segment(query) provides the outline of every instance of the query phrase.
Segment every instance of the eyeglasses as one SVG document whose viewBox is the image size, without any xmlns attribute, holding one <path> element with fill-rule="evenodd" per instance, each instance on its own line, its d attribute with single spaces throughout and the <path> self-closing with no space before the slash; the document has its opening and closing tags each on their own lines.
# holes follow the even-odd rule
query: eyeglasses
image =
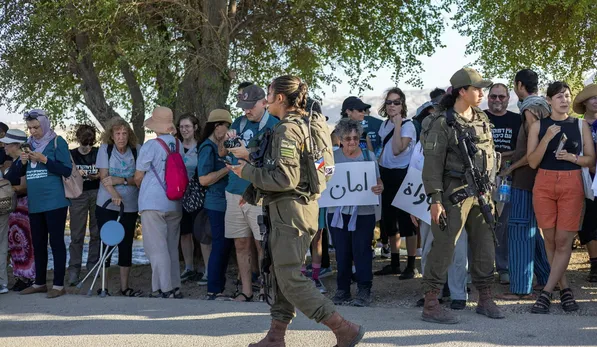
<svg viewBox="0 0 597 347">
<path fill-rule="evenodd" d="M 502 95 L 490 94 L 488 99 L 495 100 L 499 98 L 500 101 L 504 101 L 507 97 L 506 95 Z"/>
<path fill-rule="evenodd" d="M 385 100 L 385 105 L 392 105 L 392 104 L 396 106 L 401 105 L 402 105 L 402 101 L 399 99 L 395 100 Z"/>
<path fill-rule="evenodd" d="M 360 139 L 360 137 L 358 136 L 349 137 L 351 136 L 345 136 L 347 137 L 343 137 L 343 141 L 346 142 L 352 142 L 350 141 L 358 142 Z"/>
</svg>

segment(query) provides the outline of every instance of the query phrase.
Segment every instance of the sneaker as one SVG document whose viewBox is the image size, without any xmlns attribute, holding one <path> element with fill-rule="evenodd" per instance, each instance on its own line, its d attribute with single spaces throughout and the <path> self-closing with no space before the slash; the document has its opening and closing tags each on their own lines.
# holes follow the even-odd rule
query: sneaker
<svg viewBox="0 0 597 347">
<path fill-rule="evenodd" d="M 464 310 L 466 307 L 466 300 L 452 300 L 450 307 L 453 310 Z"/>
<path fill-rule="evenodd" d="M 325 294 L 327 293 L 327 289 L 326 288 L 323 284 L 318 278 L 317 280 L 313 280 L 313 283 L 314 281 L 316 288 L 321 292 L 319 293 Z"/>
<path fill-rule="evenodd" d="M 24 281 L 20 279 L 17 279 L 17 280 L 11 289 L 13 291 L 19 292 L 25 289 L 30 287 L 33 283 L 34 282 L 30 280 L 28 281 Z"/>
<path fill-rule="evenodd" d="M 374 275 L 378 276 L 391 275 L 397 275 L 401 274 L 400 268 L 399 267 L 395 268 L 392 267 L 392 265 L 385 265 L 381 270 L 374 272 Z"/>
<path fill-rule="evenodd" d="M 323 278 L 331 276 L 333 273 L 331 268 L 329 267 L 327 268 L 321 268 L 320 271 L 319 278 Z"/>
<path fill-rule="evenodd" d="M 369 288 L 358 288 L 357 294 L 355 298 L 351 303 L 351 306 L 360 307 L 367 307 L 370 305 L 371 301 L 371 289 Z"/>
<path fill-rule="evenodd" d="M 9 290 L 7 286 L 8 285 L 0 285 L 0 294 L 4 294 L 9 292 Z"/>
<path fill-rule="evenodd" d="M 390 259 L 391 257 L 391 253 L 390 246 L 388 245 L 386 246 L 382 246 L 381 248 L 381 252 L 380 254 L 382 258 Z"/>
<path fill-rule="evenodd" d="M 197 283 L 199 284 L 197 285 L 203 286 L 207 286 L 208 282 L 208 277 L 204 275 Z"/>
<path fill-rule="evenodd" d="M 346 303 L 351 301 L 351 293 L 343 290 L 337 290 L 332 300 L 335 305 L 342 305 Z"/>
<path fill-rule="evenodd" d="M 185 282 L 190 280 L 198 274 L 193 270 L 185 269 L 185 271 L 181 274 L 180 278 L 182 282 Z"/>
</svg>

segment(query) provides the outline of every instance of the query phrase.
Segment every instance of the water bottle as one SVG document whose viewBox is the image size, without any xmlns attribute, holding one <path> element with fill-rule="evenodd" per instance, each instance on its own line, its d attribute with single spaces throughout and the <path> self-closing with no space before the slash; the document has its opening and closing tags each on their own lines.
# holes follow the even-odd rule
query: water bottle
<svg viewBox="0 0 597 347">
<path fill-rule="evenodd" d="M 502 178 L 500 186 L 498 188 L 498 198 L 499 202 L 506 203 L 510 202 L 511 194 L 512 177 L 510 175 Z M 505 164 L 507 169 L 510 165 L 510 163 L 508 160 Z"/>
</svg>

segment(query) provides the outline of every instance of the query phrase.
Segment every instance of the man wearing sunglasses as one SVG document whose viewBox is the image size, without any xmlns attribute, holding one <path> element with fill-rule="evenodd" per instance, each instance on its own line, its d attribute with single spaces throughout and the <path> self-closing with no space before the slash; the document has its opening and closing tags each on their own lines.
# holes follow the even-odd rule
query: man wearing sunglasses
<svg viewBox="0 0 597 347">
<path fill-rule="evenodd" d="M 508 89 L 506 85 L 499 83 L 495 83 L 490 88 L 488 94 L 488 109 L 484 111 L 488 116 L 493 127 L 492 132 L 496 152 L 501 153 L 502 159 L 502 163 L 501 167 L 506 167 L 505 162 L 511 160 L 515 149 L 518 135 L 522 122 L 519 115 L 507 110 L 510 98 Z M 509 284 L 508 257 L 508 222 L 511 204 L 506 202 L 500 215 L 496 234 L 498 245 L 496 248 L 496 256 L 495 263 L 499 278 L 500 283 L 505 285 Z"/>
<path fill-rule="evenodd" d="M 489 117 L 490 121 L 494 127 L 492 130 L 496 151 L 502 153 L 502 161 L 510 160 L 514 152 L 516 145 L 516 141 L 521 124 L 521 120 L 519 115 L 513 112 L 507 110 L 510 100 L 509 91 L 506 85 L 499 83 L 495 83 L 490 88 L 488 95 L 488 109 L 484 111 Z"/>
</svg>

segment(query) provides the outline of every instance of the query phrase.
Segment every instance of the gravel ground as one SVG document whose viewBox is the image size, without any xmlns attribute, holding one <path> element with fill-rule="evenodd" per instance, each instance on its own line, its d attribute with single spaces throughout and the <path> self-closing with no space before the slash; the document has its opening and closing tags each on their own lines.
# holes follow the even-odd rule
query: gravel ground
<svg viewBox="0 0 597 347">
<path fill-rule="evenodd" d="M 552 314 L 563 315 L 597 316 L 597 283 L 590 283 L 585 280 L 589 269 L 588 257 L 585 249 L 579 248 L 573 252 L 572 258 L 567 273 L 570 283 L 580 307 L 579 311 L 575 313 L 564 313 L 559 306 L 557 295 L 554 295 L 555 300 L 552 306 Z M 372 293 L 373 297 L 372 307 L 383 307 L 387 308 L 398 307 L 414 307 L 417 300 L 422 296 L 421 289 L 421 277 L 419 274 L 414 280 L 399 280 L 397 276 L 374 277 Z M 133 265 L 130 278 L 130 286 L 135 289 L 140 289 L 144 291 L 146 296 L 151 290 L 151 270 L 149 265 Z M 506 312 L 521 313 L 529 313 L 533 301 L 496 301 Z M 182 290 L 186 299 L 201 299 L 206 293 L 206 286 L 200 286 L 195 282 L 183 283 Z M 225 294 L 232 295 L 236 288 L 232 283 L 236 276 L 237 270 L 234 258 L 231 258 L 227 276 L 228 280 Z M 119 283 L 119 274 L 118 267 L 114 266 L 109 271 L 109 292 L 118 295 Z M 326 295 L 331 298 L 334 294 L 336 274 L 334 270 L 334 275 L 321 279 L 329 291 Z M 86 294 L 91 281 L 89 279 L 81 290 L 74 287 L 67 288 L 68 294 Z M 474 310 L 477 293 L 473 286 L 467 307 L 468 310 Z M 375 271 L 389 263 L 389 259 L 381 259 L 377 256 L 373 265 Z M 495 294 L 508 291 L 510 286 L 499 284 L 496 277 L 496 283 L 493 287 Z M 48 274 L 48 283 L 50 283 L 54 272 L 50 270 Z M 330 253 L 332 266 L 335 267 L 334 254 Z M 9 274 L 9 287 L 14 281 L 11 274 Z M 402 267 L 406 262 L 406 257 L 402 258 Z M 417 266 L 420 270 L 420 263 L 418 258 Z M 357 286 L 353 285 L 353 295 Z"/>
</svg>

